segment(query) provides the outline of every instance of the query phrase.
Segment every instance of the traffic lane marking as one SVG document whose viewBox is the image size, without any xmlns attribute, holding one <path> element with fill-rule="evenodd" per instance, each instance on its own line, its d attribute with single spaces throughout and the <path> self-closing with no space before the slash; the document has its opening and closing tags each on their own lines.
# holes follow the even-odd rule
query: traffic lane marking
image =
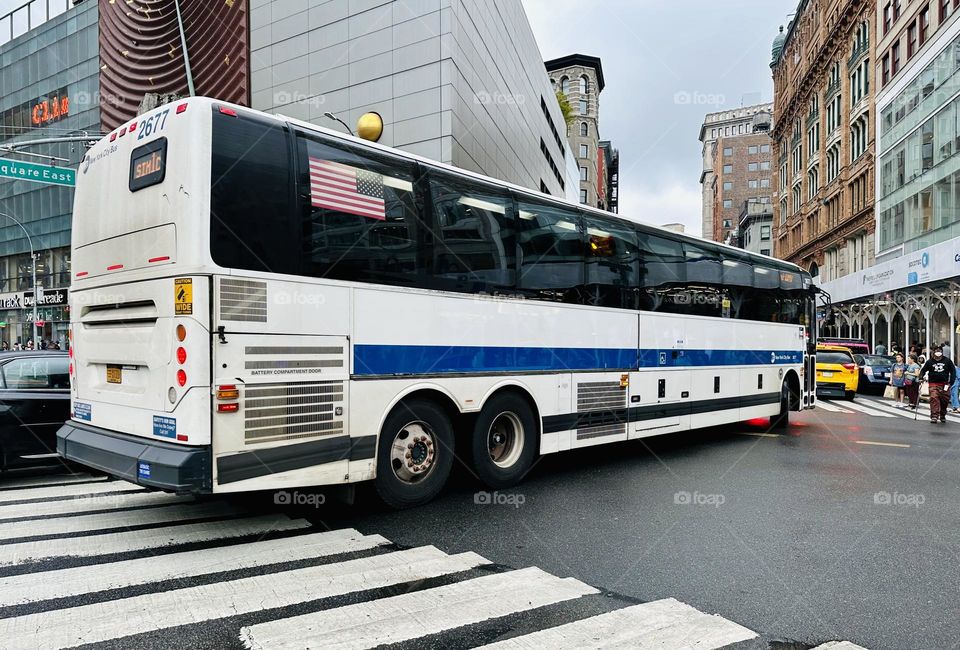
<svg viewBox="0 0 960 650">
<path fill-rule="evenodd" d="M 854 443 L 862 445 L 868 445 L 881 446 L 901 448 L 909 448 L 912 446 L 910 444 L 900 443 L 895 443 L 874 441 L 860 440 L 855 440 Z"/>
</svg>

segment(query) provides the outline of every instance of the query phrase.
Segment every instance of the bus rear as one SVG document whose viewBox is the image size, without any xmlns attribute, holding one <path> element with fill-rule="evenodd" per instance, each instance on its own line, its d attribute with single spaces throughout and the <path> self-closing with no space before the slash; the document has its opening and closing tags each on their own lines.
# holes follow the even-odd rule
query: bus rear
<svg viewBox="0 0 960 650">
<path fill-rule="evenodd" d="M 66 458 L 145 485 L 180 492 L 209 492 L 211 455 L 210 284 L 207 228 L 209 207 L 211 115 L 215 106 L 208 100 L 194 98 L 163 106 L 129 121 L 92 147 L 79 168 L 72 234 L 73 281 L 71 294 L 72 346 L 71 372 L 72 418 L 58 433 L 58 452 Z"/>
</svg>

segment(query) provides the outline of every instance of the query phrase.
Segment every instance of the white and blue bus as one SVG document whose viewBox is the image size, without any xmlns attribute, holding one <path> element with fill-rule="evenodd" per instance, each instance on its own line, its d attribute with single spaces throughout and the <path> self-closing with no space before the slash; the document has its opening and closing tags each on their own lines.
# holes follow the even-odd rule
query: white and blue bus
<svg viewBox="0 0 960 650">
<path fill-rule="evenodd" d="M 373 481 L 380 496 L 395 508 L 425 503 L 440 491 L 457 457 L 493 489 L 518 483 L 539 455 L 758 418 L 785 425 L 790 411 L 814 407 L 814 289 L 809 276 L 792 264 L 661 229 L 303 123 L 204 98 L 191 98 L 150 111 L 114 131 L 90 149 L 78 173 L 72 243 L 72 415 L 57 436 L 61 456 L 151 488 L 186 493 L 219 493 Z"/>
</svg>

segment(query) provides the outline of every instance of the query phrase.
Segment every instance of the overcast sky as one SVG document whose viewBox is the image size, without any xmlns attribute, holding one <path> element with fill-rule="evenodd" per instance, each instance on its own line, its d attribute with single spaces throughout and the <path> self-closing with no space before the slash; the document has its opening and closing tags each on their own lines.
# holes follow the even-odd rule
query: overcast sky
<svg viewBox="0 0 960 650">
<path fill-rule="evenodd" d="M 620 212 L 659 224 L 678 222 L 685 224 L 689 233 L 701 234 L 701 145 L 697 138 L 705 113 L 751 104 L 772 101 L 772 78 L 769 66 L 772 40 L 797 4 L 796 0 L 609 0 L 588 3 L 581 0 L 522 0 L 545 61 L 575 52 L 601 57 L 606 87 L 600 97 L 600 135 L 620 151 Z"/>
<path fill-rule="evenodd" d="M 658 224 L 681 221 L 694 234 L 701 233 L 701 196 L 700 191 L 701 147 L 697 135 L 705 113 L 742 105 L 771 101 L 770 47 L 778 29 L 798 3 L 794 0 L 596 0 L 522 0 L 545 60 L 575 52 L 601 57 L 607 86 L 600 98 L 600 134 L 620 150 L 620 211 Z M 0 0 L 0 14 L 22 4 L 25 0 Z"/>
</svg>

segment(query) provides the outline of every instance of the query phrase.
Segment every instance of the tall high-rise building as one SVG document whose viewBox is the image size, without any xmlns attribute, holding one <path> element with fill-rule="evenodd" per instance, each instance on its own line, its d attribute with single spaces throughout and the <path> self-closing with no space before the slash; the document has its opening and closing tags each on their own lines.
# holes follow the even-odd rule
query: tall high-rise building
<svg viewBox="0 0 960 650">
<path fill-rule="evenodd" d="M 601 60 L 597 57 L 580 54 L 573 54 L 544 62 L 554 90 L 565 96 L 572 110 L 573 117 L 567 125 L 566 133 L 572 154 L 575 158 L 579 173 L 579 203 L 610 210 L 610 193 L 608 189 L 610 172 L 607 157 L 617 161 L 617 177 L 619 168 L 618 157 L 606 141 L 609 152 L 605 153 L 601 145 L 599 122 L 599 96 L 605 86 Z"/>
<path fill-rule="evenodd" d="M 770 115 L 774 109 L 771 103 L 746 106 L 707 114 L 700 129 L 699 138 L 702 144 L 702 169 L 700 179 L 702 190 L 702 236 L 706 239 L 712 239 L 716 241 L 723 241 L 723 219 L 735 220 L 740 205 L 735 201 L 730 204 L 733 209 L 733 216 L 719 217 L 715 216 L 717 196 L 715 191 L 716 181 L 714 163 L 717 141 L 721 138 L 734 138 L 754 134 L 754 117 L 763 114 Z M 760 121 L 768 131 L 770 120 Z M 724 206 L 724 201 L 721 197 L 719 205 Z M 768 145 L 766 155 L 770 156 Z M 721 152 L 726 147 L 720 147 Z"/>
<path fill-rule="evenodd" d="M 773 129 L 776 197 L 774 204 L 775 255 L 802 266 L 824 281 L 869 267 L 874 258 L 874 85 L 876 0 L 800 0 L 794 19 L 774 40 L 771 65 L 774 84 L 774 112 Z"/>
</svg>

